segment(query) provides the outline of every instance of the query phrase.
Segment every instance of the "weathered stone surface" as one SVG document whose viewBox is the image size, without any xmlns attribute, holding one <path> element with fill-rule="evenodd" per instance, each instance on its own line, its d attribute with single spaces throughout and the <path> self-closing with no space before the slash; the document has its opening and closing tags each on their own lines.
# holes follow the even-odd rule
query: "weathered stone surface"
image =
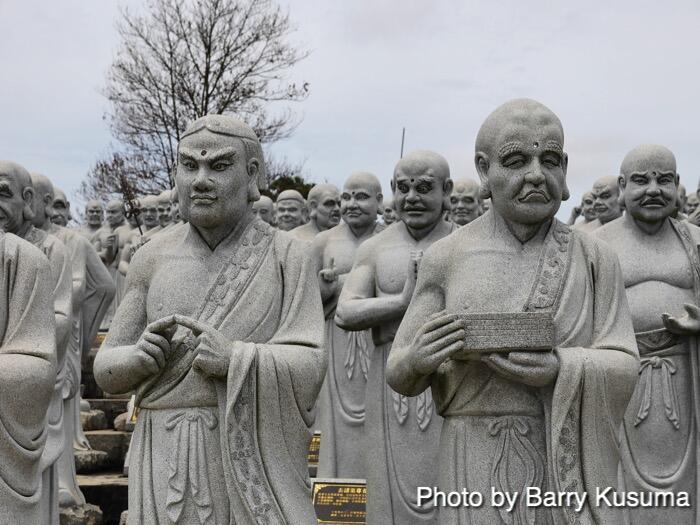
<svg viewBox="0 0 700 525">
<path fill-rule="evenodd" d="M 101 410 L 105 415 L 107 423 L 107 428 L 114 428 L 114 421 L 117 416 L 127 411 L 127 407 L 129 400 L 129 396 L 124 396 L 117 398 L 117 397 L 101 399 L 88 399 L 93 410 Z"/>
<path fill-rule="evenodd" d="M 80 412 L 80 415 L 83 431 L 102 430 L 109 428 L 104 411 L 100 410 L 93 410 L 95 409 L 85 412 Z"/>
<path fill-rule="evenodd" d="M 101 471 L 107 467 L 109 462 L 107 452 L 99 450 L 75 450 L 75 466 L 77 474 L 86 474 Z"/>
<path fill-rule="evenodd" d="M 105 467 L 121 469 L 123 465 L 125 455 L 126 455 L 131 437 L 131 433 L 127 432 L 120 432 L 112 430 L 101 430 L 97 431 L 89 431 L 85 432 L 91 446 L 94 450 L 107 452 Z"/>
<path fill-rule="evenodd" d="M 128 416 L 128 411 L 117 416 L 114 421 L 114 429 L 118 431 L 124 431 L 131 432 L 134 430 L 135 424 L 130 420 Z"/>
<path fill-rule="evenodd" d="M 103 515 L 101 510 L 98 506 L 87 503 L 83 505 L 64 508 L 60 508 L 60 525 L 102 525 L 103 521 Z"/>
</svg>

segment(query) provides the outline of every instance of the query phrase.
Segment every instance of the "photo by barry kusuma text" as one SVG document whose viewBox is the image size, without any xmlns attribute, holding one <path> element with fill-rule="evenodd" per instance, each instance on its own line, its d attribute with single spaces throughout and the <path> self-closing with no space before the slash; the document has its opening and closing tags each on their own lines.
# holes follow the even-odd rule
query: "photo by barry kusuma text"
<svg viewBox="0 0 700 525">
<path fill-rule="evenodd" d="M 598 487 L 594 493 L 545 491 L 538 487 L 526 487 L 524 491 L 500 491 L 492 487 L 489 493 L 485 493 L 463 489 L 462 491 L 443 491 L 436 487 L 417 487 L 417 505 L 432 505 L 438 507 L 467 507 L 478 508 L 484 506 L 489 506 L 510 512 L 522 505 L 533 508 L 542 507 L 550 508 L 561 507 L 573 508 L 578 514 L 588 505 L 600 507 L 604 506 L 624 508 L 653 507 L 691 507 L 691 499 L 688 492 L 680 491 L 676 492 L 666 491 L 653 492 L 641 491 L 615 491 L 613 487 Z"/>
</svg>

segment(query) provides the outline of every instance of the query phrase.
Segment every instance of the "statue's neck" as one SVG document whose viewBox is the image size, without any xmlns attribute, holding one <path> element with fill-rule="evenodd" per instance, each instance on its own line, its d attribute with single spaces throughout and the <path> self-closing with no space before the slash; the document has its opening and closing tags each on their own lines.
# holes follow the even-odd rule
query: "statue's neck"
<svg viewBox="0 0 700 525">
<path fill-rule="evenodd" d="M 501 223 L 522 245 L 532 240 L 536 237 L 543 237 L 537 235 L 541 232 L 546 232 L 549 228 L 553 219 L 548 219 L 540 223 L 528 224 L 517 223 L 509 220 L 494 212 L 495 220 Z"/>
<path fill-rule="evenodd" d="M 347 225 L 356 238 L 362 238 L 367 236 L 371 234 L 374 229 L 376 225 L 376 221 L 372 221 L 372 222 L 366 225 L 358 226 L 353 226 L 349 224 Z"/>
<path fill-rule="evenodd" d="M 32 228 L 32 224 L 30 221 L 26 221 L 21 225 L 16 233 L 17 236 L 24 239 Z"/>
<path fill-rule="evenodd" d="M 441 214 L 438 220 L 428 226 L 424 228 L 419 229 L 410 227 L 407 223 L 406 226 L 407 230 L 411 236 L 414 240 L 419 241 L 427 237 L 440 223 L 440 222 L 444 222 Z"/>
<path fill-rule="evenodd" d="M 253 219 L 251 210 L 249 209 L 247 214 L 238 221 L 235 225 L 226 224 L 216 228 L 206 229 L 192 225 L 212 251 L 227 238 L 236 239 L 244 232 L 246 227 Z"/>
<path fill-rule="evenodd" d="M 670 222 L 667 216 L 660 221 L 652 222 L 645 222 L 638 220 L 633 217 L 629 213 L 624 217 L 628 224 L 632 224 L 642 232 L 647 235 L 654 235 L 658 234 L 661 230 L 670 227 Z"/>
</svg>

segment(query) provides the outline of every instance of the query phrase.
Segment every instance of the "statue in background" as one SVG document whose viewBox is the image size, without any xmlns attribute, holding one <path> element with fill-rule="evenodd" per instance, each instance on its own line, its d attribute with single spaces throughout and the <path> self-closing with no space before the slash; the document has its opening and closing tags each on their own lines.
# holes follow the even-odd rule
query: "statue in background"
<svg viewBox="0 0 700 525">
<path fill-rule="evenodd" d="M 284 190 L 278 195 L 276 203 L 276 211 L 277 227 L 281 230 L 286 231 L 290 231 L 300 226 L 306 222 L 306 202 L 302 195 L 297 190 Z"/>
<path fill-rule="evenodd" d="M 93 237 L 102 227 L 104 220 L 104 208 L 102 202 L 94 199 L 88 201 L 85 208 L 85 224 L 77 230 L 91 241 Z"/>
<path fill-rule="evenodd" d="M 291 230 L 292 235 L 301 240 L 308 241 L 312 241 L 317 234 L 327 230 L 338 225 L 341 217 L 340 208 L 340 194 L 337 188 L 331 184 L 316 184 L 309 192 L 307 201 L 310 213 L 309 216 L 309 222 Z"/>
<path fill-rule="evenodd" d="M 253 204 L 253 212 L 262 220 L 270 225 L 274 225 L 274 203 L 270 197 L 263 195 L 261 195 L 260 199 Z"/>
<path fill-rule="evenodd" d="M 480 187 L 479 183 L 471 179 L 458 179 L 454 181 L 454 187 L 450 197 L 450 202 L 451 208 L 450 217 L 452 222 L 459 226 L 463 226 L 474 220 L 480 216 L 482 212 L 481 208 Z"/>
<path fill-rule="evenodd" d="M 398 220 L 393 198 L 389 197 L 384 199 L 382 214 L 384 225 L 388 226 L 392 224 Z"/>
<path fill-rule="evenodd" d="M 579 231 L 590 232 L 622 216 L 622 211 L 620 195 L 616 177 L 601 177 L 595 182 L 591 191 L 594 203 L 593 207 L 596 217 L 594 220 L 582 223 L 577 228 Z"/>
</svg>

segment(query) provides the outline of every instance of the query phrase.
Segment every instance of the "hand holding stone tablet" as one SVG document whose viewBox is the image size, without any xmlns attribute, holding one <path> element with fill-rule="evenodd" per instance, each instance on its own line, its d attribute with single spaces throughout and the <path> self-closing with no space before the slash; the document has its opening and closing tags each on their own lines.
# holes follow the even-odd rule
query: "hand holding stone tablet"
<svg viewBox="0 0 700 525">
<path fill-rule="evenodd" d="M 554 344 L 554 327 L 552 314 L 548 312 L 519 312 L 517 313 L 494 313 L 460 314 L 465 329 L 464 350 L 455 356 L 456 359 L 469 359 L 475 354 L 516 351 L 521 352 L 538 351 L 552 351 Z"/>
</svg>

